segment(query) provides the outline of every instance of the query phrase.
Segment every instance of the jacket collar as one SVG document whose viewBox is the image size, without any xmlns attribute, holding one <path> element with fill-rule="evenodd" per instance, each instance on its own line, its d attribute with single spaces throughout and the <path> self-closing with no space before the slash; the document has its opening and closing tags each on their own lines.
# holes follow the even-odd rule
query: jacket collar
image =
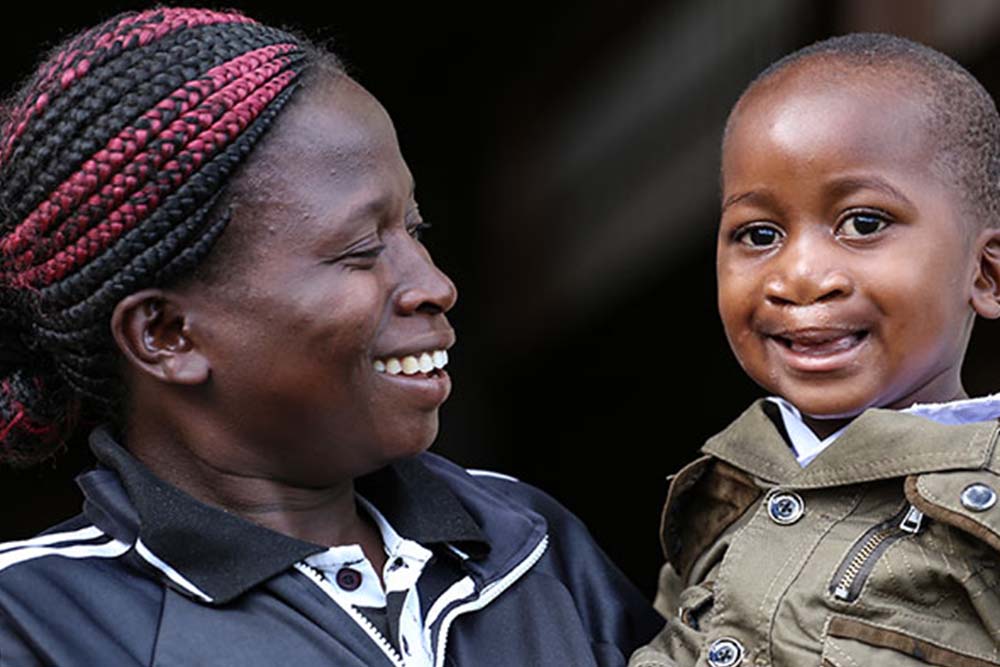
<svg viewBox="0 0 1000 667">
<path fill-rule="evenodd" d="M 776 413 L 776 407 L 760 399 L 725 430 L 707 442 L 703 451 L 769 482 L 794 488 L 816 488 L 887 479 L 933 471 L 982 468 L 989 463 L 998 438 L 997 421 L 957 425 L 942 425 L 921 417 L 889 410 L 871 409 L 864 412 L 845 428 L 835 445 L 824 450 L 804 469 L 799 466 L 793 452 L 783 436 L 780 415 L 776 415 L 777 423 L 769 412 Z"/>
<path fill-rule="evenodd" d="M 86 497 L 85 514 L 97 525 L 117 537 L 134 543 L 137 553 L 181 588 L 205 601 L 222 605 L 308 556 L 324 551 L 326 547 L 285 536 L 195 499 L 157 477 L 115 441 L 107 429 L 102 427 L 93 432 L 89 443 L 102 468 L 81 475 L 78 481 Z M 417 459 L 398 462 L 356 481 L 356 490 L 380 510 L 399 534 L 426 546 L 438 543 L 456 543 L 473 558 L 487 554 L 490 547 L 475 520 L 464 508 L 453 492 Z"/>
</svg>

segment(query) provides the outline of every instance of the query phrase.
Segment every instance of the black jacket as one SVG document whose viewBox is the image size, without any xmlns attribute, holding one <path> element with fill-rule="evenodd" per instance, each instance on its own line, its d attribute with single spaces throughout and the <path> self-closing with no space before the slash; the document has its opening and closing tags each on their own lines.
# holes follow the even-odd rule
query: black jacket
<svg viewBox="0 0 1000 667">
<path fill-rule="evenodd" d="M 405 659 L 376 632 L 348 616 L 297 563 L 326 547 L 289 538 L 197 501 L 154 476 L 100 429 L 92 436 L 92 447 L 102 466 L 78 479 L 86 498 L 83 514 L 31 540 L 0 545 L 0 666 L 9 667 L 44 665 L 99 667 L 148 665 L 157 667 L 405 666 Z M 624 665 L 632 649 L 653 637 L 662 620 L 596 546 L 583 525 L 550 497 L 526 484 L 496 475 L 475 475 L 435 455 L 427 454 L 389 467 L 357 482 L 359 491 L 381 511 L 400 534 L 435 549 L 436 574 L 418 580 L 427 636 L 438 666 L 498 667 Z"/>
</svg>

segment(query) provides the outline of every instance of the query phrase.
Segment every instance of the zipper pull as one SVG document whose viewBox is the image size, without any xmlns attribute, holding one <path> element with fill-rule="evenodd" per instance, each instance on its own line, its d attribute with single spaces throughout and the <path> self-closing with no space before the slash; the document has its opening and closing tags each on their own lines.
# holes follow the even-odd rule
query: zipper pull
<svg viewBox="0 0 1000 667">
<path fill-rule="evenodd" d="M 907 533 L 914 534 L 918 534 L 923 527 L 924 513 L 911 504 L 908 510 L 899 525 L 899 529 Z"/>
</svg>

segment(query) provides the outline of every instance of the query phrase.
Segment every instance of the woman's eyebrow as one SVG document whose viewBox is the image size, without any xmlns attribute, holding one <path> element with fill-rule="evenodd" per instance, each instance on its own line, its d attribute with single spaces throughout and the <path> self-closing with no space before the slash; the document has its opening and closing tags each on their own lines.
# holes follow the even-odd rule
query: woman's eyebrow
<svg viewBox="0 0 1000 667">
<path fill-rule="evenodd" d="M 392 205 L 393 199 L 391 193 L 382 193 L 363 201 L 352 206 L 342 219 L 345 224 L 367 220 L 373 217 L 378 217 Z"/>
</svg>

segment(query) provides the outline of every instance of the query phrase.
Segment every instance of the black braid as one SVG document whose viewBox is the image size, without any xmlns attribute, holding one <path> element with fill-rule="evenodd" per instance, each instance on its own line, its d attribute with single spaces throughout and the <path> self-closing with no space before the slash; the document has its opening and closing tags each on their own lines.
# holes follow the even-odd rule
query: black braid
<svg viewBox="0 0 1000 667">
<path fill-rule="evenodd" d="M 229 34 L 226 26 L 204 26 L 169 36 L 163 40 L 128 52 L 57 99 L 38 117 L 21 138 L 9 162 L 1 172 L 0 199 L 12 220 L 21 220 L 56 187 L 80 167 L 87 158 L 104 146 L 118 131 L 186 82 L 199 77 L 201 73 L 242 53 L 288 39 L 288 34 L 269 29 L 260 34 Z M 161 62 L 168 67 L 154 76 L 148 71 Z M 37 141 L 37 147 L 29 153 L 22 149 Z"/>
<path fill-rule="evenodd" d="M 145 287 L 170 285 L 202 264 L 228 225 L 230 208 L 225 186 L 293 96 L 308 65 L 320 58 L 338 67 L 333 58 L 285 32 L 251 23 L 233 13 L 171 8 L 115 18 L 72 39 L 52 56 L 6 110 L 5 134 L 0 145 L 0 343 L 12 354 L 0 357 L 0 460 L 26 462 L 43 458 L 62 442 L 80 418 L 110 417 L 122 410 L 122 384 L 117 375 L 118 356 L 107 321 L 120 299 Z M 225 67 L 221 82 L 211 82 L 206 73 L 219 65 Z M 180 131 L 170 125 L 183 120 Z"/>
<path fill-rule="evenodd" d="M 220 186 L 246 157 L 295 91 L 289 88 L 267 108 L 244 132 L 238 140 L 208 162 L 174 193 L 165 200 L 153 215 L 140 226 L 125 234 L 120 241 L 77 272 L 60 282 L 41 289 L 39 295 L 43 308 L 42 321 L 47 331 L 69 333 L 83 325 L 98 312 L 117 303 L 123 296 L 135 290 L 135 285 L 156 271 L 161 262 L 168 260 L 189 240 L 202 231 L 204 215 L 209 211 Z M 206 201 L 208 202 L 193 213 L 190 207 L 193 202 Z"/>
</svg>

